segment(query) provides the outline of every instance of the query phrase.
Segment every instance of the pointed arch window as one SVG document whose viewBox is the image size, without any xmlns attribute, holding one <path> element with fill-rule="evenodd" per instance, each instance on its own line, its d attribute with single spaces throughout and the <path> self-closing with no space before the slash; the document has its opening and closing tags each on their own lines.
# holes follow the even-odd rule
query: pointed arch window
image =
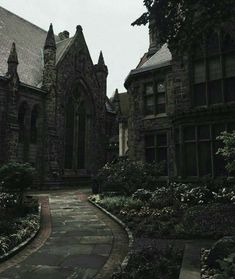
<svg viewBox="0 0 235 279">
<path fill-rule="evenodd" d="M 89 109 L 87 105 L 87 100 L 85 97 L 84 89 L 81 86 L 80 88 L 76 88 L 69 98 L 66 107 L 66 112 L 65 127 L 66 125 L 65 134 L 65 159 L 64 163 L 65 165 L 65 169 L 71 169 L 75 170 L 80 169 L 86 169 L 86 153 L 87 145 L 86 147 L 87 138 L 88 113 Z"/>
<path fill-rule="evenodd" d="M 32 111 L 31 114 L 31 124 L 30 135 L 30 139 L 31 143 L 37 143 L 38 139 L 38 122 L 39 114 L 39 110 L 38 106 L 35 106 Z"/>
</svg>

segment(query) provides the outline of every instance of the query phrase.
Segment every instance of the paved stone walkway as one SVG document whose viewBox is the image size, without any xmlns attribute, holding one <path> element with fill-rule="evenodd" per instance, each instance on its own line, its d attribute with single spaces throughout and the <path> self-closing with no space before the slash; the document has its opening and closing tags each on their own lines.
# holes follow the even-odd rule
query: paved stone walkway
<svg viewBox="0 0 235 279">
<path fill-rule="evenodd" d="M 103 213 L 86 201 L 86 194 L 75 192 L 54 192 L 49 195 L 52 226 L 52 233 L 44 245 L 21 262 L 7 269 L 0 274 L 0 279 L 40 279 L 44 278 L 51 279 L 69 279 L 110 278 L 113 268 L 117 267 L 125 257 L 128 250 L 128 242 L 127 237 L 123 229 Z"/>
</svg>

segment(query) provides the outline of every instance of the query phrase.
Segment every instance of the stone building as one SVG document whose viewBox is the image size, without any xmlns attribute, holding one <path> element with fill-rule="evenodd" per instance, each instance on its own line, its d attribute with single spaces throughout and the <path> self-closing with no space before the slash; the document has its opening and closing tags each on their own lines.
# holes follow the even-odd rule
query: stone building
<svg viewBox="0 0 235 279">
<path fill-rule="evenodd" d="M 38 175 L 37 179 L 40 184 L 65 183 L 71 182 L 83 177 L 88 177 L 91 173 L 95 173 L 97 169 L 104 165 L 108 157 L 108 139 L 115 132 L 108 128 L 115 117 L 115 112 L 110 109 L 106 95 L 106 83 L 108 71 L 101 52 L 97 64 L 93 64 L 83 33 L 81 25 L 77 27 L 74 37 L 70 37 L 67 31 L 61 32 L 58 36 L 54 35 L 52 24 L 47 32 L 12 13 L 0 7 L 0 164 L 12 161 L 29 162 L 36 168 Z"/>
<path fill-rule="evenodd" d="M 150 22 L 150 42 L 149 51 L 144 55 L 136 69 L 132 70 L 125 81 L 125 86 L 128 90 L 129 102 L 128 143 L 130 159 L 152 162 L 166 161 L 164 175 L 166 179 L 173 177 L 192 181 L 207 175 L 213 178 L 223 177 L 227 175 L 224 167 L 225 161 L 215 153 L 222 144 L 216 137 L 223 131 L 235 131 L 235 27 L 227 25 L 224 29 L 218 30 L 208 38 L 203 38 L 191 54 L 186 54 L 182 57 L 177 56 L 173 50 L 169 50 L 167 44 L 162 45 L 158 44 L 156 28 L 154 22 Z"/>
</svg>

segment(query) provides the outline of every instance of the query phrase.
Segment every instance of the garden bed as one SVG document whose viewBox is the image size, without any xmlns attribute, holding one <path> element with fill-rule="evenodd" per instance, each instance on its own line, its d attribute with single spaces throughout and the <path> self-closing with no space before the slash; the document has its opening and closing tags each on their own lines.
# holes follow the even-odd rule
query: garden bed
<svg viewBox="0 0 235 279">
<path fill-rule="evenodd" d="M 16 200 L 14 194 L 1 193 L 0 196 L 1 203 L 0 214 L 0 260 L 3 261 L 13 253 L 11 252 L 15 252 L 34 237 L 38 231 L 40 226 L 40 212 L 39 208 L 38 201 L 29 197 L 21 204 L 16 204 L 15 202 Z"/>
<path fill-rule="evenodd" d="M 182 204 L 164 206 L 161 208 L 154 208 L 149 202 L 145 202 L 131 197 L 117 196 L 119 197 L 105 197 L 101 199 L 96 199 L 97 203 L 115 215 L 125 223 L 134 233 L 134 237 L 138 237 L 172 239 L 191 239 L 210 238 L 217 239 L 226 235 L 235 235 L 235 204 L 225 204 L 217 203 L 201 205 L 186 206 Z"/>
</svg>

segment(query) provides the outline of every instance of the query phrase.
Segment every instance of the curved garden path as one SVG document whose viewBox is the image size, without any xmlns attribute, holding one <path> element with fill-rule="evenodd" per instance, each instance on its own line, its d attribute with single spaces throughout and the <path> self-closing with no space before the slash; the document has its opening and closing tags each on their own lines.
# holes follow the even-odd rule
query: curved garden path
<svg viewBox="0 0 235 279">
<path fill-rule="evenodd" d="M 128 252 L 128 239 L 124 230 L 114 221 L 87 201 L 87 191 L 83 190 L 79 191 L 57 191 L 46 193 L 39 193 L 43 206 L 42 210 L 43 214 L 42 223 L 42 228 L 35 240 L 17 255 L 7 261 L 0 264 L 0 279 L 39 279 L 43 278 L 52 279 L 69 279 L 110 278 L 113 270 L 119 266 Z"/>
</svg>

